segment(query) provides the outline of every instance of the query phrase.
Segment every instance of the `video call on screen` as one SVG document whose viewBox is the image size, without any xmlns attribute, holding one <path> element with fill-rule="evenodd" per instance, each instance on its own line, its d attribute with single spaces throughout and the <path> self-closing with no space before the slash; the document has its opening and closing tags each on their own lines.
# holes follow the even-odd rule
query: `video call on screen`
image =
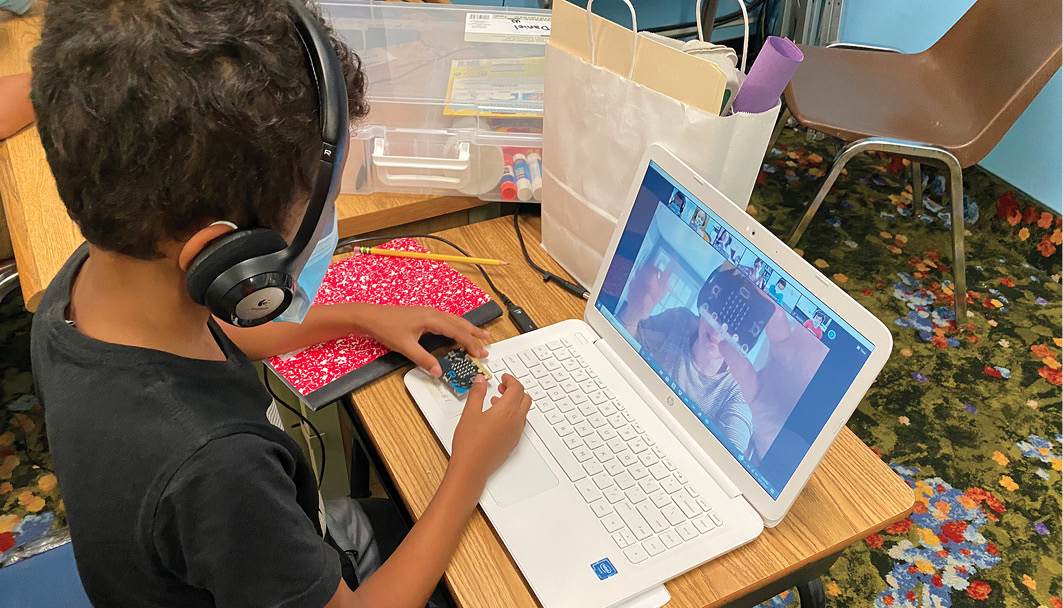
<svg viewBox="0 0 1063 608">
<path fill-rule="evenodd" d="M 595 305 L 695 415 L 773 498 L 777 498 L 870 354 L 872 345 L 708 208 L 651 161 Z"/>
</svg>

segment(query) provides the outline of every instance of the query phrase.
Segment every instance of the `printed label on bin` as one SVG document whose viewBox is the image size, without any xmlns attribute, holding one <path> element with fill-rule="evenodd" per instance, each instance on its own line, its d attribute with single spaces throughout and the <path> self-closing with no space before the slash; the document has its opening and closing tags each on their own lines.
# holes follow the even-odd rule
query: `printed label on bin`
<svg viewBox="0 0 1063 608">
<path fill-rule="evenodd" d="M 545 44 L 549 37 L 551 20 L 550 16 L 496 13 L 466 13 L 465 42 L 485 42 L 519 44 Z"/>
<path fill-rule="evenodd" d="M 493 117 L 542 117 L 545 65 L 545 57 L 519 58 L 464 60 L 454 60 L 452 64 L 446 99 L 445 115 Z"/>
</svg>

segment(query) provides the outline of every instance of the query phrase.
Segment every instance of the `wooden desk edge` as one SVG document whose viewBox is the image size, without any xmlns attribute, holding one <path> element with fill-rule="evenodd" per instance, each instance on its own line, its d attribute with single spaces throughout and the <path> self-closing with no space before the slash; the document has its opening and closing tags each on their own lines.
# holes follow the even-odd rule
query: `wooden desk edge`
<svg viewBox="0 0 1063 608">
<path fill-rule="evenodd" d="M 724 605 L 741 598 L 758 589 L 779 580 L 803 568 L 847 549 L 874 532 L 847 536 L 844 540 L 836 542 L 816 555 L 795 562 L 775 575 L 768 580 L 759 580 L 756 585 L 751 585 L 721 598 L 715 604 Z M 915 495 L 913 489 L 906 484 L 893 470 L 889 469 L 892 476 L 889 483 L 896 486 L 893 491 L 897 496 L 906 495 L 911 499 L 907 507 L 900 509 L 882 523 L 880 529 L 884 529 L 895 523 L 904 519 L 912 513 L 915 502 Z M 841 432 L 851 434 L 853 439 L 866 446 L 861 439 L 846 426 Z M 666 586 L 673 583 L 676 579 L 665 582 Z M 888 489 L 884 489 L 880 495 L 885 495 Z M 884 466 L 889 467 L 885 462 L 879 461 Z"/>
<path fill-rule="evenodd" d="M 19 274 L 19 282 L 26 308 L 31 312 L 35 312 L 47 283 L 42 284 L 39 267 L 33 255 L 19 255 L 20 252 L 26 252 L 31 248 L 26 219 L 23 211 L 21 190 L 19 186 L 17 173 L 12 165 L 10 146 L 14 139 L 25 136 L 26 128 L 0 143 L 0 188 L 5 194 L 1 196 L 6 222 L 16 260 L 16 267 Z"/>
<path fill-rule="evenodd" d="M 490 203 L 475 197 L 430 194 L 422 195 L 379 193 L 370 195 L 341 194 L 336 201 L 339 234 L 343 237 L 364 234 L 451 213 L 476 208 Z M 404 204 L 380 205 L 368 211 L 350 208 L 363 205 L 372 197 L 394 197 L 405 200 Z M 354 213 L 347 214 L 348 210 Z"/>
</svg>

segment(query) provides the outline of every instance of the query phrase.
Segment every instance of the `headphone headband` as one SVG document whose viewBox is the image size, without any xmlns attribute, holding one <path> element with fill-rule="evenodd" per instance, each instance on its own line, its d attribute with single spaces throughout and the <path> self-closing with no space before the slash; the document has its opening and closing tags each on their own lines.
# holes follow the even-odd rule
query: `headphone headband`
<svg viewBox="0 0 1063 608">
<path fill-rule="evenodd" d="M 334 147 L 346 144 L 348 133 L 348 124 L 347 97 L 344 76 L 330 39 L 318 20 L 308 8 L 298 0 L 288 0 L 293 19 L 293 24 L 307 54 L 307 60 L 317 93 L 322 141 Z"/>
<path fill-rule="evenodd" d="M 338 192 L 349 135 L 349 113 L 345 81 L 341 66 L 330 39 L 320 22 L 301 0 L 288 0 L 294 26 L 306 52 L 311 78 L 316 89 L 322 144 L 317 175 L 313 185 L 308 207 L 296 236 L 286 251 L 292 258 L 292 265 L 301 269 L 312 251 L 310 245 L 324 232 L 323 223 L 331 219 L 324 213 L 326 206 L 333 203 Z"/>
<path fill-rule="evenodd" d="M 286 0 L 293 25 L 303 48 L 317 102 L 322 143 L 308 205 L 293 241 L 289 244 L 276 232 L 266 229 L 238 230 L 219 238 L 196 257 L 189 269 L 187 279 L 188 290 L 194 301 L 208 306 L 214 315 L 237 326 L 254 326 L 270 321 L 284 312 L 293 299 L 296 282 L 314 247 L 331 223 L 348 143 L 349 118 L 345 80 L 340 62 L 327 32 L 311 10 L 300 0 Z"/>
</svg>

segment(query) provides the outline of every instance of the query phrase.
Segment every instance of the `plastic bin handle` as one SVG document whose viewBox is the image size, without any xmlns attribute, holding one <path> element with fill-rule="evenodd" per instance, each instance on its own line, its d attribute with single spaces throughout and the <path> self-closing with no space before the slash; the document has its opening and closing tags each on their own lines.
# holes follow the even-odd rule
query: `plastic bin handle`
<svg viewBox="0 0 1063 608">
<path fill-rule="evenodd" d="M 470 177 L 470 142 L 459 142 L 457 158 L 442 158 L 388 155 L 385 151 L 384 139 L 376 136 L 373 140 L 372 160 L 376 168 L 377 176 L 382 183 L 389 186 L 400 186 L 413 187 L 425 185 L 434 186 L 446 186 L 452 189 L 459 189 L 468 185 Z M 403 169 L 457 172 L 457 175 L 435 175 L 416 173 L 392 173 L 389 169 Z"/>
</svg>

